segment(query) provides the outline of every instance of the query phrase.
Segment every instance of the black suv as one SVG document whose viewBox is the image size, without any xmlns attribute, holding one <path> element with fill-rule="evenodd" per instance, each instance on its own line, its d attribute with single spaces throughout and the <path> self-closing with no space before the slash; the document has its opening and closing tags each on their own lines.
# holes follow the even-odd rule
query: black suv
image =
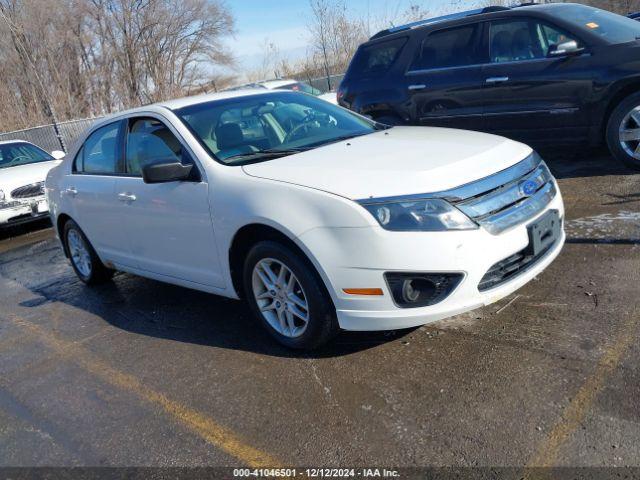
<svg viewBox="0 0 640 480">
<path fill-rule="evenodd" d="M 633 168 L 640 168 L 640 22 L 609 12 L 578 4 L 549 4 L 514 7 L 493 7 L 446 16 L 384 30 L 359 47 L 338 90 L 338 98 L 341 105 L 388 124 L 432 125 L 479 130 L 499 134 L 538 146 L 565 144 L 595 145 L 606 141 L 613 155 Z"/>
</svg>

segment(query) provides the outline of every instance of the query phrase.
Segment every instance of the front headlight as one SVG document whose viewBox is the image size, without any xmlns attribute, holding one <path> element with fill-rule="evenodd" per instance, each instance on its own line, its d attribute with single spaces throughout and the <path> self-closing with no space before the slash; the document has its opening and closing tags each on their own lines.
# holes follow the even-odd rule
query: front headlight
<svg viewBox="0 0 640 480">
<path fill-rule="evenodd" d="M 417 200 L 400 198 L 396 200 L 379 203 L 374 199 L 361 201 L 359 203 L 372 214 L 384 229 L 392 231 L 432 231 L 465 230 L 477 229 L 478 225 L 459 210 L 451 205 L 447 201 L 440 199 L 425 199 Z"/>
</svg>

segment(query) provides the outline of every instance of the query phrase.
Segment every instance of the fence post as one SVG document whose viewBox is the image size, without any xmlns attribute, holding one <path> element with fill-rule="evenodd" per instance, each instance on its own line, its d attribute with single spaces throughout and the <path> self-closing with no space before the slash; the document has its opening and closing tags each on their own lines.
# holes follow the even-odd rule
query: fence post
<svg viewBox="0 0 640 480">
<path fill-rule="evenodd" d="M 63 137 L 58 126 L 57 118 L 56 118 L 54 114 L 53 118 L 54 122 L 53 123 L 54 131 L 57 138 L 60 146 L 63 152 L 68 153 L 66 147 Z"/>
</svg>

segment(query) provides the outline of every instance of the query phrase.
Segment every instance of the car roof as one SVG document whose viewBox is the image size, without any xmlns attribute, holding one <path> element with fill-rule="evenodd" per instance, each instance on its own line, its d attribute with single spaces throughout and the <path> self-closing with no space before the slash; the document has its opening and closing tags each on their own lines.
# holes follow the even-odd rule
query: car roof
<svg viewBox="0 0 640 480">
<path fill-rule="evenodd" d="M 277 80 L 270 80 L 259 82 L 258 83 L 268 89 L 277 89 L 287 85 L 293 84 L 299 82 L 297 80 L 289 79 L 279 79 Z"/>
<path fill-rule="evenodd" d="M 544 12 L 570 5 L 585 5 L 573 3 L 526 4 L 511 7 L 495 6 L 476 9 L 430 18 L 380 31 L 371 37 L 364 45 L 371 43 L 375 43 L 379 40 L 387 40 L 406 35 L 409 31 L 426 29 L 432 27 L 440 28 L 444 26 L 461 24 L 473 22 L 486 21 L 498 16 L 511 15 L 517 15 L 523 12 Z"/>
<path fill-rule="evenodd" d="M 0 145 L 3 145 L 17 143 L 25 143 L 33 145 L 32 143 L 25 140 L 17 139 L 11 139 L 13 140 L 0 141 Z"/>
<path fill-rule="evenodd" d="M 192 96 L 175 99 L 157 103 L 156 105 L 164 107 L 169 109 L 174 110 L 193 105 L 210 102 L 210 101 L 223 100 L 235 98 L 239 98 L 257 95 L 264 95 L 270 93 L 269 90 L 258 88 L 254 89 L 246 89 L 240 90 L 219 92 Z"/>
<path fill-rule="evenodd" d="M 176 110 L 181 108 L 213 101 L 267 94 L 272 92 L 268 89 L 254 89 L 231 90 L 213 93 L 203 94 L 168 100 L 116 112 L 101 119 L 92 126 L 90 130 L 95 130 L 97 126 L 101 126 L 112 121 L 116 118 L 134 115 L 138 113 L 144 113 L 159 107 L 171 110 Z"/>
</svg>

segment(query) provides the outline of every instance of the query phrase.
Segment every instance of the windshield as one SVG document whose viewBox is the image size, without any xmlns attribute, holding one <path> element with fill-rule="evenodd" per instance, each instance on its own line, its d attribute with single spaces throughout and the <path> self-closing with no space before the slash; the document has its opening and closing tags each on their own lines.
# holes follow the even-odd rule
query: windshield
<svg viewBox="0 0 640 480">
<path fill-rule="evenodd" d="M 591 7 L 580 5 L 563 5 L 555 8 L 554 12 L 558 17 L 583 29 L 587 29 L 612 43 L 623 43 L 633 41 L 640 37 L 640 22 L 611 12 Z"/>
<path fill-rule="evenodd" d="M 0 144 L 0 169 L 29 164 L 54 160 L 52 156 L 47 153 L 43 150 L 31 144 L 23 142 L 15 142 L 17 143 Z"/>
<path fill-rule="evenodd" d="M 300 82 L 295 82 L 297 83 L 288 84 L 277 88 L 287 90 L 298 91 L 316 96 L 323 94 L 320 90 L 313 87 L 307 84 Z"/>
<path fill-rule="evenodd" d="M 371 133 L 378 128 L 375 123 L 341 108 L 309 95 L 291 92 L 275 92 L 207 102 L 179 109 L 175 112 L 214 158 L 226 164 L 243 164 L 266 160 L 295 153 L 342 140 Z"/>
</svg>

